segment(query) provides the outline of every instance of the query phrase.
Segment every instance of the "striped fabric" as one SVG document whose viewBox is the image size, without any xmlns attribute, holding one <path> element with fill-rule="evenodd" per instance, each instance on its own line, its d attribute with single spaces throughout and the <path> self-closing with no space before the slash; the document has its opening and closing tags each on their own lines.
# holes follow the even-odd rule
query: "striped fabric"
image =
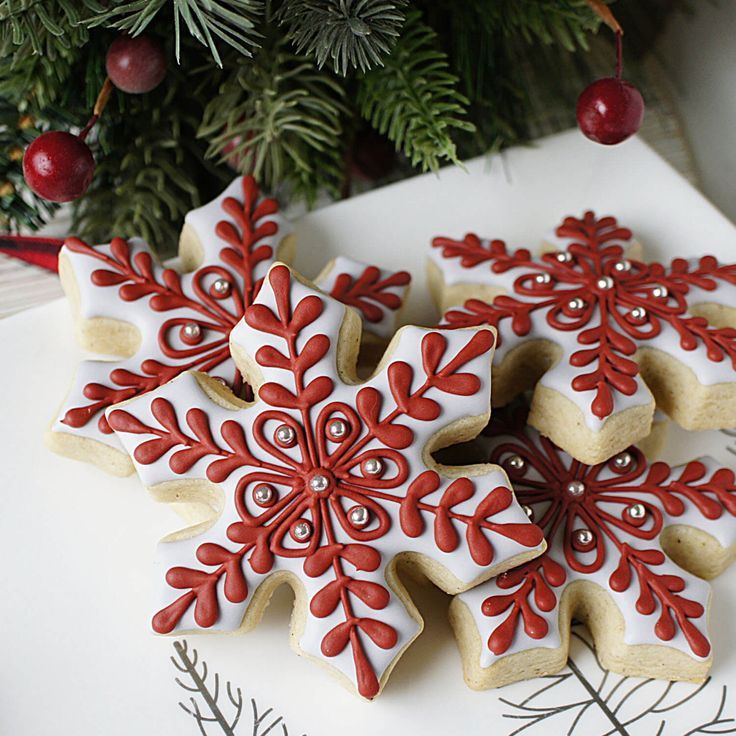
<svg viewBox="0 0 736 736">
<path fill-rule="evenodd" d="M 6 317 L 23 310 L 40 305 L 63 295 L 61 287 L 57 274 L 45 269 L 0 253 L 0 318 Z"/>
</svg>

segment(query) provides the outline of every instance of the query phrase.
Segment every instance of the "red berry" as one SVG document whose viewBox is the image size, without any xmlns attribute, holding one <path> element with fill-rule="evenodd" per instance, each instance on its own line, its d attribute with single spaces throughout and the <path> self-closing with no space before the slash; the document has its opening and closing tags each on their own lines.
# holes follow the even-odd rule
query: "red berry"
<svg viewBox="0 0 736 736">
<path fill-rule="evenodd" d="M 587 87 L 580 95 L 577 102 L 576 114 L 579 127 L 586 137 L 601 144 L 610 145 L 622 142 L 638 131 L 644 117 L 644 102 L 642 96 L 636 87 L 629 82 L 613 77 L 598 79 Z"/>
<path fill-rule="evenodd" d="M 222 150 L 222 156 L 225 160 L 226 164 L 234 171 L 239 171 L 247 149 L 237 154 L 235 150 L 242 142 L 242 136 L 237 135 L 225 144 Z"/>
<path fill-rule="evenodd" d="M 109 47 L 106 58 L 106 71 L 111 81 L 117 88 L 126 93 L 139 94 L 150 92 L 162 82 L 167 72 L 167 63 L 164 51 L 159 42 L 146 35 L 131 37 L 127 35 L 121 35 Z"/>
<path fill-rule="evenodd" d="M 26 149 L 23 159 L 23 171 L 26 182 L 33 192 L 44 199 L 56 202 L 65 202 L 75 200 L 84 194 L 88 188 L 94 174 L 95 162 L 89 147 L 79 137 L 63 131 L 51 131 L 39 135 Z"/>
</svg>

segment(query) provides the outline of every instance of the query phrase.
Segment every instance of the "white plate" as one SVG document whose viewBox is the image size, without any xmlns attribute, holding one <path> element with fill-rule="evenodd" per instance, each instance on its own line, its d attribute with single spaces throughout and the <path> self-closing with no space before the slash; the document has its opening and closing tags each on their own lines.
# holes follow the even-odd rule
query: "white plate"
<svg viewBox="0 0 736 736">
<path fill-rule="evenodd" d="M 431 589 L 419 589 L 415 596 L 427 620 L 426 631 L 401 659 L 381 697 L 372 704 L 362 702 L 342 688 L 330 674 L 293 654 L 288 646 L 289 592 L 279 591 L 257 631 L 244 636 L 192 636 L 185 639 L 156 637 L 149 633 L 153 580 L 150 573 L 155 541 L 181 524 L 169 509 L 152 504 L 134 477 L 116 480 L 89 466 L 59 458 L 44 450 L 41 434 L 65 392 L 79 357 L 66 304 L 57 302 L 0 322 L 2 409 L 0 424 L 0 476 L 4 500 L 0 521 L 0 733 L 29 736 L 52 734 L 145 736 L 210 734 L 360 736 L 380 734 L 576 734 L 580 736 L 727 733 L 736 728 L 736 695 L 726 688 L 736 682 L 736 638 L 730 630 L 736 614 L 736 568 L 716 580 L 711 622 L 716 664 L 706 687 L 622 678 L 602 672 L 581 639 L 573 649 L 574 666 L 559 677 L 516 684 L 500 691 L 472 692 L 463 683 L 459 658 L 445 618 L 446 599 Z M 309 276 L 337 252 L 411 271 L 415 278 L 408 320 L 430 323 L 436 318 L 424 289 L 424 260 L 433 234 L 461 235 L 470 230 L 532 247 L 563 215 L 591 208 L 617 215 L 644 242 L 651 257 L 711 253 L 733 260 L 736 228 L 638 139 L 611 149 L 591 144 L 573 131 L 492 159 L 471 161 L 466 172 L 455 168 L 405 181 L 308 214 L 299 224 L 299 265 Z M 702 450 L 736 466 L 736 438 L 714 432 L 696 436 L 675 432 L 668 459 L 683 461 Z M 206 661 L 208 677 L 198 687 L 185 667 L 197 649 L 199 674 Z M 218 720 L 199 722 L 183 708 L 211 719 L 216 680 Z M 243 701 L 238 725 L 230 727 L 239 697 Z"/>
</svg>

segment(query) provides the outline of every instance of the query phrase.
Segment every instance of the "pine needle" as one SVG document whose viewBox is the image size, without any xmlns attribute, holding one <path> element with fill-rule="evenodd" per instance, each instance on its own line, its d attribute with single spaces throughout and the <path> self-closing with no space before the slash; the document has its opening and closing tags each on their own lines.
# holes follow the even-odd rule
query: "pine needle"
<svg viewBox="0 0 736 736">
<path fill-rule="evenodd" d="M 312 55 L 320 68 L 330 59 L 335 72 L 345 76 L 350 68 L 365 71 L 381 64 L 397 40 L 404 21 L 404 15 L 400 9 L 406 5 L 406 0 L 395 0 L 391 3 L 384 0 L 285 0 L 279 12 L 280 24 L 286 27 L 288 38 L 293 41 L 297 54 Z"/>
<path fill-rule="evenodd" d="M 358 101 L 362 115 L 381 133 L 386 134 L 396 147 L 408 157 L 412 165 L 427 170 L 437 170 L 442 162 L 458 162 L 456 148 L 451 136 L 453 130 L 474 131 L 474 125 L 465 119 L 465 107 L 467 100 L 456 90 L 458 78 L 449 71 L 447 56 L 436 47 L 436 33 L 423 23 L 417 10 L 408 14 L 402 35 L 382 68 L 377 68 L 366 74 L 360 82 L 358 93 Z"/>
</svg>

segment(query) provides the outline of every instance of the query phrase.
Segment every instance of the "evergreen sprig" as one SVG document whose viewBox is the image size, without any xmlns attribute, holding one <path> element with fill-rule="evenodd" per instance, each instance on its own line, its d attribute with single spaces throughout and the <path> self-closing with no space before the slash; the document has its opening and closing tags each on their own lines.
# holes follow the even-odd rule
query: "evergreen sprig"
<svg viewBox="0 0 736 736">
<path fill-rule="evenodd" d="M 6 61 L 10 58 L 14 63 L 25 60 L 32 55 L 41 56 L 52 62 L 72 49 L 80 47 L 88 41 L 89 33 L 82 23 L 88 15 L 87 10 L 74 0 L 0 0 L 0 58 Z"/>
<path fill-rule="evenodd" d="M 15 231 L 21 223 L 31 228 L 35 229 L 49 219 L 58 208 L 56 204 L 47 202 L 30 192 L 23 196 L 25 189 L 22 171 L 22 155 L 25 148 L 39 133 L 35 126 L 35 122 L 30 115 L 19 116 L 16 106 L 0 99 L 0 230 Z"/>
<path fill-rule="evenodd" d="M 369 72 L 362 78 L 358 91 L 358 101 L 362 115 L 381 133 L 386 134 L 396 147 L 410 159 L 412 166 L 418 166 L 425 170 L 437 170 L 442 162 L 457 162 L 456 146 L 452 138 L 453 130 L 474 131 L 474 125 L 464 118 L 467 99 L 456 90 L 458 78 L 450 72 L 447 55 L 436 47 L 437 34 L 422 22 L 420 13 L 413 11 L 408 14 L 402 35 L 384 65 Z"/>
<path fill-rule="evenodd" d="M 148 34 L 162 43 L 170 60 L 168 78 L 155 92 L 138 96 L 115 92 L 90 137 L 97 168 L 90 191 L 74 205 L 81 234 L 93 240 L 107 240 L 113 234 L 142 234 L 165 253 L 171 251 L 185 211 L 215 196 L 235 168 L 257 174 L 264 186 L 314 201 L 320 192 L 342 197 L 351 191 L 351 175 L 375 154 L 368 125 L 386 134 L 401 153 L 388 179 L 412 173 L 412 165 L 426 170 L 574 125 L 575 97 L 592 79 L 609 72 L 614 57 L 611 32 L 597 34 L 599 19 L 584 0 L 411 0 L 332 0 L 0 0 L 0 229 L 38 228 L 57 208 L 33 196 L 23 181 L 19 152 L 39 133 L 52 129 L 77 131 L 87 120 L 106 74 L 105 53 L 117 33 Z M 646 87 L 634 64 L 636 53 L 652 48 L 653 36 L 668 14 L 688 0 L 617 0 L 613 10 L 626 31 L 626 68 L 646 94 Z"/>
<path fill-rule="evenodd" d="M 108 7 L 95 0 L 86 0 L 87 5 L 96 11 L 96 15 L 89 23 L 90 27 L 100 26 L 111 27 L 136 35 L 144 31 L 164 7 L 173 13 L 176 59 L 181 59 L 181 26 L 185 26 L 191 36 L 207 47 L 218 66 L 223 66 L 217 46 L 218 39 L 247 57 L 252 56 L 252 49 L 258 46 L 260 35 L 256 29 L 256 20 L 263 12 L 263 3 L 259 0 L 131 0 Z"/>
<path fill-rule="evenodd" d="M 311 55 L 315 57 L 320 68 L 330 59 L 334 71 L 345 76 L 350 68 L 366 71 L 382 63 L 383 57 L 388 54 L 399 36 L 405 17 L 401 9 L 406 5 L 406 0 L 395 0 L 391 3 L 384 0 L 285 0 L 280 11 L 280 23 L 286 27 L 288 36 L 294 43 L 297 54 Z"/>
<path fill-rule="evenodd" d="M 190 78 L 180 71 L 172 70 L 156 95 L 117 96 L 109 103 L 98 131 L 99 139 L 93 145 L 97 165 L 92 184 L 86 195 L 75 202 L 73 223 L 74 231 L 93 242 L 107 242 L 112 235 L 142 237 L 164 257 L 175 254 L 178 237 L 186 212 L 198 206 L 226 183 L 228 176 L 205 163 L 205 145 L 195 137 L 203 110 L 193 97 Z"/>
<path fill-rule="evenodd" d="M 217 92 L 207 106 L 199 134 L 209 142 L 208 157 L 216 157 L 243 172 L 251 173 L 268 188 L 274 188 L 285 182 L 312 202 L 323 187 L 336 196 L 342 178 L 341 117 L 346 112 L 343 89 L 328 72 L 318 69 L 312 61 L 289 53 L 286 39 L 281 38 L 271 45 L 263 46 L 251 61 L 242 60 L 226 74 Z"/>
</svg>

